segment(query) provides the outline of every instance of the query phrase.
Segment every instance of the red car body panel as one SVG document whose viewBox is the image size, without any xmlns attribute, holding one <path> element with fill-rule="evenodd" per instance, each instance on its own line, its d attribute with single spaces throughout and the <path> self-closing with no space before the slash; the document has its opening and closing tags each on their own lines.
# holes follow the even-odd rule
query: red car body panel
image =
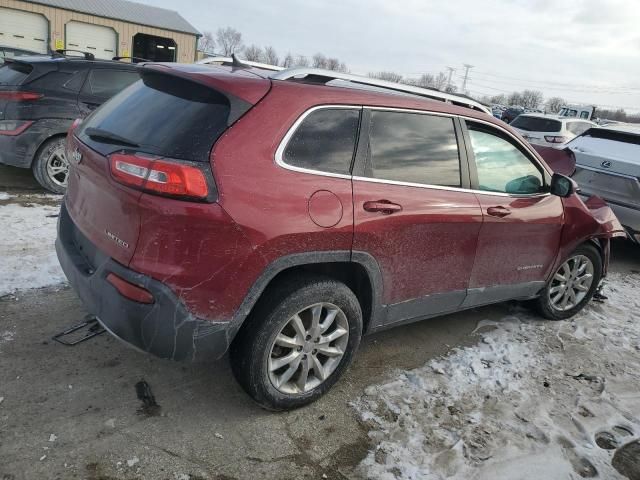
<svg viewBox="0 0 640 480">
<path fill-rule="evenodd" d="M 482 222 L 482 215 L 478 201 L 473 193 L 385 184 L 363 181 L 354 181 L 355 229 L 353 250 L 368 252 L 374 256 L 381 268 L 384 286 L 382 303 L 388 305 L 439 293 L 462 291 L 469 287 L 469 278 L 475 259 L 478 237 Z M 388 215 L 364 210 L 363 204 L 369 201 L 386 201 L 401 205 L 402 211 Z"/>
<path fill-rule="evenodd" d="M 293 124 L 306 110 L 319 105 L 343 105 L 402 108 L 455 115 L 485 122 L 521 138 L 502 122 L 481 112 L 440 102 L 362 90 L 270 80 L 250 71 L 198 66 L 152 65 L 145 67 L 195 81 L 254 105 L 219 137 L 211 151 L 210 162 L 217 190 L 215 203 L 179 200 L 140 192 L 114 182 L 109 171 L 109 162 L 70 134 L 67 148 L 82 155 L 80 163 L 73 160 L 65 206 L 73 224 L 61 225 L 57 249 L 63 268 L 86 302 L 99 308 L 108 308 L 99 297 L 98 278 L 90 278 L 91 292 L 82 273 L 73 272 L 74 254 L 69 254 L 66 231 L 77 227 L 99 251 L 109 258 L 99 273 L 103 279 L 109 268 L 129 282 L 151 291 L 159 300 L 145 311 L 138 308 L 135 336 L 138 347 L 175 359 L 179 333 L 175 333 L 172 353 L 163 354 L 167 347 L 155 345 L 156 327 L 149 319 L 166 311 L 163 298 L 181 315 L 166 319 L 170 333 L 189 323 L 184 352 L 195 355 L 197 340 L 224 331 L 215 354 L 222 354 L 272 277 L 288 266 L 298 265 L 290 259 L 303 254 L 307 262 L 321 262 L 323 251 L 334 255 L 330 261 L 351 262 L 361 252 L 373 259 L 367 267 L 374 290 L 371 312 L 395 305 L 405 320 L 474 305 L 463 303 L 468 289 L 543 283 L 558 264 L 581 242 L 618 236 L 623 230 L 608 207 L 594 202 L 586 205 L 575 195 L 565 199 L 550 195 L 521 198 L 457 189 L 414 187 L 288 169 L 276 162 L 276 150 Z M 366 211 L 363 203 L 381 201 L 397 203 L 402 209 L 392 214 Z M 431 312 L 409 312 L 402 306 L 421 299 L 433 299 Z M 394 322 L 383 314 L 369 330 Z M 510 213 L 498 218 L 489 212 L 499 206 Z M 600 243 L 606 256 L 607 241 Z"/>
<path fill-rule="evenodd" d="M 560 242 L 563 220 L 562 200 L 557 196 L 547 195 L 524 198 L 515 198 L 486 194 L 477 194 L 485 218 L 480 233 L 470 285 L 471 288 L 476 288 L 544 280 L 552 267 Z M 493 216 L 487 212 L 497 208 L 504 210 L 505 216 Z"/>
<path fill-rule="evenodd" d="M 140 229 L 140 213 L 139 200 L 142 193 L 119 184 L 112 179 L 106 159 L 86 146 L 70 135 L 68 139 L 68 151 L 74 151 L 83 156 L 81 162 L 74 161 L 73 154 L 69 155 L 72 166 L 68 179 L 68 188 L 65 200 L 71 217 L 83 234 L 92 240 L 100 250 L 124 265 L 128 265 L 134 253 Z"/>
<path fill-rule="evenodd" d="M 543 158 L 546 163 L 554 172 L 567 176 L 572 176 L 575 171 L 575 166 L 576 164 L 575 157 L 569 149 L 565 148 L 560 149 L 546 146 L 536 145 L 532 145 L 536 152 Z"/>
</svg>

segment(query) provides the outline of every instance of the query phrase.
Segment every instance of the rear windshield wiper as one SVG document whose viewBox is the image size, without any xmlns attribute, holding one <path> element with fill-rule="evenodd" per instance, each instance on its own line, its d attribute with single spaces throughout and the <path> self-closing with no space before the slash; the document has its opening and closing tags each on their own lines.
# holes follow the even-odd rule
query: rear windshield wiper
<svg viewBox="0 0 640 480">
<path fill-rule="evenodd" d="M 136 143 L 121 136 L 111 132 L 97 128 L 88 127 L 84 131 L 85 134 L 94 140 L 101 141 L 104 143 L 113 143 L 125 146 L 128 146 L 136 148 L 140 146 Z"/>
</svg>

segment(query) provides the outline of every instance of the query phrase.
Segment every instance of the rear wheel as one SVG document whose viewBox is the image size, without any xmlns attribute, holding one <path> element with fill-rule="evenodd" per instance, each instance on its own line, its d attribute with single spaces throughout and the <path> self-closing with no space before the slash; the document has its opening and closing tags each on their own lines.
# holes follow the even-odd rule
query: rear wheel
<svg viewBox="0 0 640 480">
<path fill-rule="evenodd" d="M 599 251 L 592 245 L 582 245 L 576 249 L 562 265 L 558 268 L 537 300 L 537 306 L 542 315 L 553 320 L 559 320 L 571 317 L 580 311 L 589 301 L 593 296 L 600 282 L 602 275 L 602 261 Z"/>
<path fill-rule="evenodd" d="M 271 410 L 283 410 L 295 408 L 311 403 L 331 388 L 351 362 L 353 356 L 359 345 L 362 329 L 362 315 L 359 303 L 354 293 L 344 284 L 325 277 L 308 277 L 304 279 L 289 279 L 269 292 L 259 304 L 235 339 L 230 352 L 231 365 L 237 379 L 245 391 L 260 405 Z"/>
<path fill-rule="evenodd" d="M 69 168 L 69 164 L 66 155 L 66 141 L 65 137 L 55 137 L 44 142 L 36 154 L 32 167 L 33 173 L 35 178 L 42 187 L 51 192 L 59 194 L 63 194 L 66 190 Z"/>
</svg>

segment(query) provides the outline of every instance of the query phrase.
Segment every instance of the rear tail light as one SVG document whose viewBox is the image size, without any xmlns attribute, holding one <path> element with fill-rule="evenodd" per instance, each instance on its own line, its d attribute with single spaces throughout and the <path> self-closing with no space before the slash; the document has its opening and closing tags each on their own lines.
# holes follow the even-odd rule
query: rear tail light
<svg viewBox="0 0 640 480">
<path fill-rule="evenodd" d="M 0 135 L 11 136 L 16 136 L 22 133 L 34 123 L 33 121 L 7 120 L 2 120 L 0 123 Z"/>
<path fill-rule="evenodd" d="M 37 93 L 32 92 L 16 91 L 0 91 L 0 100 L 17 101 L 17 102 L 26 101 L 32 101 L 37 100 L 43 97 L 44 95 Z"/>
<path fill-rule="evenodd" d="M 165 159 L 159 159 L 130 154 L 113 154 L 109 157 L 111 173 L 115 180 L 125 185 L 151 193 L 176 197 L 183 197 L 199 199 L 207 199 L 209 192 L 207 178 L 202 168 L 177 161 Z"/>
<path fill-rule="evenodd" d="M 564 136 L 544 136 L 545 140 L 549 143 L 555 143 L 559 144 L 564 143 L 568 140 L 568 138 Z"/>
<path fill-rule="evenodd" d="M 129 299 L 140 303 L 149 304 L 154 303 L 154 297 L 150 292 L 142 287 L 138 286 L 127 281 L 113 273 L 109 273 L 106 278 L 107 281 L 113 285 L 120 294 Z"/>
</svg>

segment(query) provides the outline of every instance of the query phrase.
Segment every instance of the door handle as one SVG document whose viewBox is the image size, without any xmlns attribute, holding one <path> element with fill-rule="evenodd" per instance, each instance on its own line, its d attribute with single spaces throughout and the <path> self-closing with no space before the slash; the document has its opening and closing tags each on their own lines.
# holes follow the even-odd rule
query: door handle
<svg viewBox="0 0 640 480">
<path fill-rule="evenodd" d="M 491 207 L 487 208 L 487 214 L 492 216 L 501 218 L 510 215 L 511 211 L 507 208 L 502 206 L 494 206 L 496 207 Z"/>
<path fill-rule="evenodd" d="M 379 200 L 377 201 L 368 201 L 363 204 L 364 210 L 368 212 L 379 212 L 388 215 L 393 213 L 402 211 L 402 206 L 398 204 L 393 203 L 387 200 Z"/>
</svg>

